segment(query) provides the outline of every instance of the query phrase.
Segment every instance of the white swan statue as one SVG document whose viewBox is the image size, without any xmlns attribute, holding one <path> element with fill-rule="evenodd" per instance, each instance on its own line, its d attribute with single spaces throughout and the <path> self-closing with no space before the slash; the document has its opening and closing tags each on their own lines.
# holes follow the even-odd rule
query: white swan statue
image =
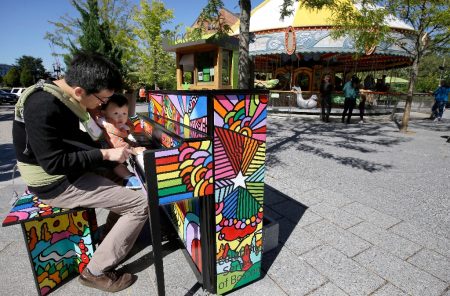
<svg viewBox="0 0 450 296">
<path fill-rule="evenodd" d="M 298 107 L 301 108 L 307 109 L 316 108 L 317 106 L 317 102 L 318 98 L 315 94 L 313 95 L 308 99 L 307 100 L 303 99 L 303 98 L 300 87 L 293 87 L 292 90 L 293 91 L 296 93 L 297 97 L 296 99 Z"/>
</svg>

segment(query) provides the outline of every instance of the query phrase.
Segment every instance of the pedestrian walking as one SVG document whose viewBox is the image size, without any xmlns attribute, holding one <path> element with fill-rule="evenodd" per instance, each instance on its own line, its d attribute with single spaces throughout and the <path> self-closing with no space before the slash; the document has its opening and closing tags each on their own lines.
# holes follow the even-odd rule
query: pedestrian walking
<svg viewBox="0 0 450 296">
<path fill-rule="evenodd" d="M 331 98 L 331 94 L 333 90 L 333 85 L 331 81 L 331 76 L 328 74 L 326 74 L 320 86 L 321 104 L 321 117 L 322 121 L 327 122 L 329 122 L 329 117 L 331 110 L 332 99 Z"/>
<path fill-rule="evenodd" d="M 343 114 L 342 115 L 342 123 L 347 122 L 345 123 L 349 124 L 350 123 L 353 110 L 356 103 L 356 100 L 359 95 L 359 82 L 360 84 L 359 78 L 355 75 L 353 75 L 351 79 L 352 80 L 347 81 L 343 88 L 344 95 L 345 97 Z M 348 111 L 348 116 L 346 121 L 345 120 L 346 115 L 347 117 L 347 113 Z"/>
<path fill-rule="evenodd" d="M 440 85 L 433 93 L 433 94 L 435 98 L 435 102 L 432 107 L 432 113 L 431 118 L 435 121 L 441 121 L 445 108 L 446 104 L 447 104 L 450 91 L 450 87 L 448 85 L 445 80 L 441 80 Z"/>
</svg>

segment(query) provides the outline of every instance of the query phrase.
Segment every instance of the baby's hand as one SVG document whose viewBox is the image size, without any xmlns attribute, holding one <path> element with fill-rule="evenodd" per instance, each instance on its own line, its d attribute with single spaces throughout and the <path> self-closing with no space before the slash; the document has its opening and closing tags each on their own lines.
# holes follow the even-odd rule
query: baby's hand
<svg viewBox="0 0 450 296">
<path fill-rule="evenodd" d="M 141 154 L 147 149 L 144 147 L 133 147 L 132 150 L 133 150 L 133 154 L 136 155 Z"/>
</svg>

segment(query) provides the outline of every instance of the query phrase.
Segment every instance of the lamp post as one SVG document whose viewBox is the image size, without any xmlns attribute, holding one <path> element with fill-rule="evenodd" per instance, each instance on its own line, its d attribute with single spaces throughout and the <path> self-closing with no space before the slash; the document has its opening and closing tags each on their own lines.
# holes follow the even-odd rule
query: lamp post
<svg viewBox="0 0 450 296">
<path fill-rule="evenodd" d="M 52 64 L 53 66 L 53 70 L 55 74 L 56 72 L 56 79 L 60 79 L 60 76 L 61 68 L 59 63 L 54 63 Z"/>
</svg>

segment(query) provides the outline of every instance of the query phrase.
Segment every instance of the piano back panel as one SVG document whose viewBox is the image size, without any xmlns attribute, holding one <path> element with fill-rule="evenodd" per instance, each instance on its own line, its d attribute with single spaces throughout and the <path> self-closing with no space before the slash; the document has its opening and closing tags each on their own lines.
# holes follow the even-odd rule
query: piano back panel
<svg viewBox="0 0 450 296">
<path fill-rule="evenodd" d="M 216 250 L 217 294 L 222 294 L 235 289 L 261 277 L 262 233 L 265 160 L 266 146 L 266 107 L 268 97 L 266 93 L 249 94 L 244 92 L 241 94 L 224 92 L 223 94 L 213 93 L 214 112 L 215 207 L 216 211 Z"/>
</svg>

